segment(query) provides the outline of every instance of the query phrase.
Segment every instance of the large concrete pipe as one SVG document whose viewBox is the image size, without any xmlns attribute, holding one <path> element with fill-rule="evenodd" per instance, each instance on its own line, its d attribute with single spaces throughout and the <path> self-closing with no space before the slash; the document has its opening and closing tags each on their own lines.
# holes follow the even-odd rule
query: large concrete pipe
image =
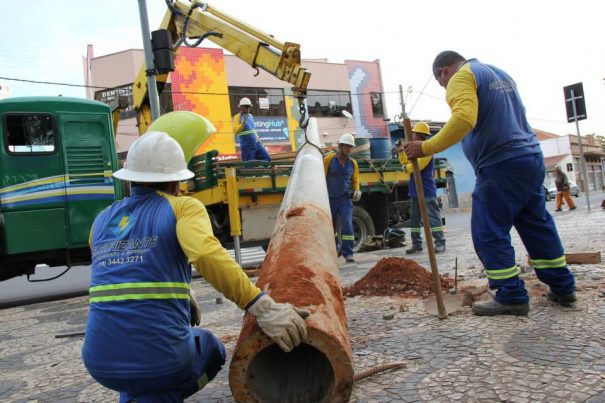
<svg viewBox="0 0 605 403">
<path fill-rule="evenodd" d="M 269 247 L 257 284 L 278 302 L 287 302 L 310 311 L 311 315 L 306 320 L 308 331 L 308 340 L 289 353 L 285 353 L 262 332 L 251 315 L 245 316 L 242 330 L 231 362 L 229 378 L 231 391 L 238 402 L 345 402 L 349 400 L 353 384 L 352 358 L 343 299 L 339 278 L 339 269 L 323 165 L 323 158 L 319 150 L 306 143 L 296 158 L 293 170 L 276 222 Z M 307 131 L 309 140 L 318 145 L 317 121 L 311 118 Z"/>
</svg>

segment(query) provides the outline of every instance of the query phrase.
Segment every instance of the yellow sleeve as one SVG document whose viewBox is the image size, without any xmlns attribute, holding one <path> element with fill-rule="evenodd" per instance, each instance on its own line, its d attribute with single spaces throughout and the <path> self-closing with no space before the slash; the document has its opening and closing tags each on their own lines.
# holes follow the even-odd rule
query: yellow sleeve
<svg viewBox="0 0 605 403">
<path fill-rule="evenodd" d="M 353 173 L 351 178 L 352 186 L 352 190 L 355 191 L 360 190 L 359 170 L 357 161 L 353 159 L 351 159 L 354 168 Z"/>
<path fill-rule="evenodd" d="M 451 109 L 452 115 L 448 121 L 440 131 L 432 138 L 422 143 L 423 155 L 431 155 L 440 152 L 462 140 L 475 126 L 477 121 L 479 103 L 477 93 L 477 86 L 476 81 L 469 64 L 465 64 L 451 79 L 446 90 L 446 100 Z"/>
<path fill-rule="evenodd" d="M 337 154 L 333 153 L 330 153 L 325 156 L 323 161 L 324 163 L 324 171 L 326 178 L 328 174 L 328 168 L 331 161 L 335 156 Z"/>
<path fill-rule="evenodd" d="M 189 261 L 203 277 L 207 281 L 227 298 L 243 309 L 260 294 L 261 290 L 252 283 L 237 263 L 228 253 L 213 234 L 209 216 L 203 204 L 196 199 L 187 196 L 175 197 L 160 193 L 170 201 L 176 217 L 177 223 L 176 231 L 179 243 Z"/>
<path fill-rule="evenodd" d="M 408 158 L 404 152 L 400 152 L 398 157 L 400 162 L 404 167 L 405 165 L 405 172 L 409 173 L 413 173 L 413 166 L 411 162 L 409 162 Z M 432 158 L 432 156 L 428 156 L 417 159 L 419 168 L 420 172 L 421 171 L 429 164 Z"/>
<path fill-rule="evenodd" d="M 245 122 L 245 118 L 240 124 L 240 112 L 233 117 L 234 134 L 239 134 L 243 129 Z"/>
</svg>

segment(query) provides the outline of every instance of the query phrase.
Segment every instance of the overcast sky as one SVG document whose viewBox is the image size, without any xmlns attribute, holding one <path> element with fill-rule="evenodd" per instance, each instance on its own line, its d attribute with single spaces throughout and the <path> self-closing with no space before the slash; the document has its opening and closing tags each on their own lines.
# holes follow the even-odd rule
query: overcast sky
<svg viewBox="0 0 605 403">
<path fill-rule="evenodd" d="M 401 84 L 406 92 L 407 109 L 413 119 L 447 120 L 450 111 L 444 99 L 444 91 L 431 76 L 432 61 L 438 52 L 448 49 L 457 51 L 467 58 L 476 58 L 504 69 L 515 79 L 526 107 L 530 124 L 535 128 L 559 134 L 575 133 L 575 125 L 566 123 L 563 86 L 583 82 L 588 119 L 580 122 L 581 134 L 605 134 L 605 47 L 601 1 L 511 0 L 505 2 L 479 1 L 373 1 L 309 0 L 301 2 L 278 0 L 249 1 L 229 0 L 210 4 L 274 36 L 281 42 L 289 41 L 301 44 L 302 58 L 324 58 L 337 63 L 346 60 L 380 60 L 389 117 L 400 113 L 398 88 Z M 0 77 L 79 84 L 83 84 L 82 56 L 86 54 L 86 44 L 93 44 L 95 57 L 142 46 L 137 0 L 47 0 L 11 1 L 1 0 L 0 5 L 0 38 Z M 61 94 L 84 97 L 84 89 L 60 86 L 22 83 L 0 78 L 0 84 L 9 85 L 13 96 Z M 165 0 L 147 0 L 151 30 L 157 28 L 166 9 Z"/>
</svg>

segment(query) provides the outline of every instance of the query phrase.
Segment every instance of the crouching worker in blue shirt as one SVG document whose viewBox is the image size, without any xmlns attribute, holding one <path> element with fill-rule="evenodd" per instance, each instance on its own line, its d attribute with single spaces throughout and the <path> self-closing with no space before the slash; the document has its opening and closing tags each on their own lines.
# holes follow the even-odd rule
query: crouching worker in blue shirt
<svg viewBox="0 0 605 403">
<path fill-rule="evenodd" d="M 304 319 L 309 313 L 285 303 L 277 303 L 254 285 L 213 235 L 208 214 L 202 203 L 195 198 L 183 196 L 177 197 L 179 182 L 194 176 L 187 168 L 182 148 L 176 140 L 162 132 L 148 132 L 131 144 L 125 168 L 115 172 L 114 177 L 130 182 L 132 186 L 131 196 L 112 204 L 98 215 L 91 230 L 92 272 L 89 313 L 82 355 L 84 365 L 95 380 L 107 388 L 120 392 L 120 402 L 180 402 L 198 391 L 214 378 L 226 360 L 225 347 L 209 330 L 191 327 L 200 323 L 199 310 L 190 292 L 191 264 L 195 267 L 207 282 L 238 306 L 254 316 L 261 330 L 287 353 L 306 339 L 307 333 Z"/>
</svg>

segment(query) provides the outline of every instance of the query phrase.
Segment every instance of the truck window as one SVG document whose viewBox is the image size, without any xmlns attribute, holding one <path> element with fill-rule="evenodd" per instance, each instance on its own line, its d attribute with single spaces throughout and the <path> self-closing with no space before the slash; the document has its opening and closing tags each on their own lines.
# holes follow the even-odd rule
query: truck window
<svg viewBox="0 0 605 403">
<path fill-rule="evenodd" d="M 6 115 L 4 121 L 5 142 L 8 152 L 18 154 L 29 153 L 51 153 L 55 151 L 55 143 L 56 145 L 54 124 L 52 116 L 48 114 L 16 114 L 12 115 Z"/>
</svg>

